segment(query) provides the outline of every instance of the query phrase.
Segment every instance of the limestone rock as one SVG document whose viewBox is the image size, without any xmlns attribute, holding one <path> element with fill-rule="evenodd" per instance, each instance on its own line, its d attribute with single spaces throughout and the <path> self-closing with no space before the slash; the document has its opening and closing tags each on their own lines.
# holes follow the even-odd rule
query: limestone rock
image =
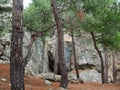
<svg viewBox="0 0 120 90">
<path fill-rule="evenodd" d="M 53 83 L 48 80 L 45 80 L 45 84 L 49 86 L 53 85 L 51 84 Z"/>
<path fill-rule="evenodd" d="M 94 69 L 92 70 L 85 70 L 79 73 L 80 79 L 84 82 L 97 82 L 101 83 L 102 82 L 101 79 L 101 75 Z M 75 74 L 71 72 L 69 73 L 68 74 L 68 79 L 71 81 L 76 81 L 77 79 L 76 74 Z"/>
<path fill-rule="evenodd" d="M 56 75 L 53 73 L 41 73 L 41 75 L 43 78 L 44 79 L 55 81 L 61 81 L 61 76 L 60 75 Z"/>
<path fill-rule="evenodd" d="M 92 70 L 87 70 L 80 73 L 79 74 L 81 79 L 85 82 L 97 82 L 101 83 L 102 82 L 101 78 L 101 74 L 100 74 L 94 69 Z"/>
<path fill-rule="evenodd" d="M 1 81 L 5 81 L 3 82 L 8 81 L 4 78 L 1 78 Z"/>
</svg>

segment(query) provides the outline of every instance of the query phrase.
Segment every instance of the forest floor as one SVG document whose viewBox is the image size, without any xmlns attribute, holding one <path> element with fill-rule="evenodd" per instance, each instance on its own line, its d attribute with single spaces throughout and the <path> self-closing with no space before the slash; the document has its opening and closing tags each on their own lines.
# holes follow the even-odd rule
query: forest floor
<svg viewBox="0 0 120 90">
<path fill-rule="evenodd" d="M 69 83 L 68 86 L 68 90 L 120 90 L 120 84 L 104 84 L 104 85 L 102 84 L 90 82 L 87 82 L 83 84 L 78 83 L 76 84 Z M 46 85 L 43 79 L 39 78 L 31 77 L 25 77 L 25 86 L 26 90 L 60 90 L 59 87 L 60 82 L 59 84 L 59 82 L 52 82 L 52 85 L 50 86 Z M 10 84 L 9 69 L 9 64 L 0 64 L 0 90 L 10 90 Z"/>
</svg>

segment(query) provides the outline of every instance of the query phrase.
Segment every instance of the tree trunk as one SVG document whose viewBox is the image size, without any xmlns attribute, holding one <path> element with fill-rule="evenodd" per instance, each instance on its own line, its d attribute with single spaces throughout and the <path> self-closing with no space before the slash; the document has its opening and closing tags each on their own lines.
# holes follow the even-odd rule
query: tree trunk
<svg viewBox="0 0 120 90">
<path fill-rule="evenodd" d="M 77 61 L 76 56 L 75 44 L 74 40 L 74 36 L 72 28 L 72 24 L 70 20 L 69 19 L 70 29 L 72 40 L 72 47 L 74 60 L 75 66 L 76 76 L 82 84 L 84 82 L 80 79 L 79 74 Z"/>
<path fill-rule="evenodd" d="M 31 52 L 32 46 L 34 42 L 37 38 L 41 36 L 45 36 L 45 32 L 47 32 L 51 27 L 45 30 L 46 31 L 41 31 L 35 34 L 31 35 L 30 43 L 29 44 L 27 52 L 28 50 L 28 52 L 25 58 L 23 59 L 22 55 L 23 39 L 23 33 L 22 18 L 23 4 L 23 0 L 13 0 L 13 4 L 12 19 L 12 28 L 11 43 L 10 61 L 10 72 L 11 86 L 11 90 L 25 90 L 24 85 L 24 69 L 26 65 L 30 59 L 32 53 Z M 52 26 L 53 27 L 56 25 Z"/>
<path fill-rule="evenodd" d="M 51 0 L 51 4 L 53 11 L 54 16 L 56 24 L 58 37 L 58 57 L 59 63 L 61 74 L 61 81 L 60 86 L 64 88 L 67 88 L 68 83 L 68 79 L 67 74 L 66 66 L 64 58 L 64 45 L 63 38 L 63 34 L 61 28 L 62 30 L 61 25 L 61 23 L 57 8 L 56 1 L 57 0 Z"/>
<path fill-rule="evenodd" d="M 56 40 L 55 51 L 55 55 L 54 68 L 54 73 L 57 74 L 58 70 L 58 60 L 59 62 L 58 57 L 58 49 L 57 51 L 58 47 L 58 40 L 57 35 L 58 37 L 57 32 L 56 30 L 55 32 Z"/>
<path fill-rule="evenodd" d="M 104 80 L 105 78 L 104 83 L 108 83 L 108 53 L 109 52 L 105 51 L 105 58 L 104 71 L 104 76 L 105 74 L 104 78 Z"/>
<path fill-rule="evenodd" d="M 42 67 L 42 72 L 39 73 L 43 73 L 46 72 L 45 66 L 47 65 L 45 65 L 46 61 L 44 58 L 45 50 L 45 38 L 43 36 L 42 41 L 43 46 L 42 59 L 43 64 Z"/>
<path fill-rule="evenodd" d="M 74 59 L 75 67 L 76 75 L 79 80 L 80 76 L 79 78 L 78 66 L 76 58 L 76 53 L 75 49 L 74 36 L 72 28 L 71 30 L 70 28 L 72 40 L 72 46 Z"/>
<path fill-rule="evenodd" d="M 22 90 L 26 89 L 24 87 L 24 67 L 22 63 L 22 51 L 23 37 L 23 33 L 22 22 L 22 18 L 23 4 L 23 0 L 13 0 L 13 5 L 12 20 L 12 29 L 11 44 L 11 50 L 10 55 L 11 53 L 10 60 L 10 72 L 11 86 L 11 90 Z"/>
<path fill-rule="evenodd" d="M 117 82 L 116 81 L 116 76 L 117 72 L 116 69 L 117 61 L 117 57 L 116 52 L 113 52 L 113 83 Z"/>
<path fill-rule="evenodd" d="M 93 32 L 90 32 L 94 43 L 94 46 L 96 50 L 97 51 L 101 61 L 101 71 L 102 83 L 104 84 L 105 83 L 104 72 L 104 65 L 103 58 L 101 52 L 101 50 L 100 52 L 97 46 L 95 36 Z"/>
</svg>

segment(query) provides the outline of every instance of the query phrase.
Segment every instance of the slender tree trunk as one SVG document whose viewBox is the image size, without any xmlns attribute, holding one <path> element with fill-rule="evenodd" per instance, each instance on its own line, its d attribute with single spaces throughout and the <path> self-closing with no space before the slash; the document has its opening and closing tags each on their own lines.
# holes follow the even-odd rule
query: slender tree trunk
<svg viewBox="0 0 120 90">
<path fill-rule="evenodd" d="M 11 86 L 11 90 L 22 90 L 26 89 L 24 87 L 24 67 L 22 63 L 22 49 L 23 39 L 23 35 L 22 20 L 22 16 L 23 4 L 23 0 L 13 0 L 13 5 L 12 20 L 12 30 L 11 45 L 11 50 L 10 55 L 11 53 L 10 60 L 10 72 Z"/>
<path fill-rule="evenodd" d="M 109 73 L 110 73 L 109 78 L 110 76 L 110 82 L 113 82 L 113 55 L 111 50 L 110 52 L 110 60 Z"/>
<path fill-rule="evenodd" d="M 74 30 L 70 29 L 71 32 L 72 42 L 73 53 L 75 66 L 76 75 L 79 80 L 80 76 L 79 78 L 78 66 L 76 58 L 76 53 L 75 49 L 74 36 L 73 31 Z"/>
<path fill-rule="evenodd" d="M 42 71 L 43 73 L 46 72 L 45 66 L 47 65 L 44 66 L 44 65 L 46 62 L 45 58 L 44 60 L 45 48 L 45 38 L 43 36 L 42 42 L 43 46 L 42 59 L 43 64 L 42 67 Z"/>
<path fill-rule="evenodd" d="M 59 63 L 61 74 L 61 81 L 60 86 L 64 88 L 67 88 L 68 83 L 68 79 L 67 74 L 66 66 L 64 58 L 64 45 L 63 38 L 63 34 L 61 28 L 62 30 L 61 23 L 58 11 L 57 9 L 56 0 L 51 0 L 51 3 L 52 7 L 55 20 L 57 29 L 58 39 L 58 57 Z"/>
<path fill-rule="evenodd" d="M 103 58 L 101 52 L 100 50 L 99 52 L 98 46 L 97 48 L 95 36 L 93 32 L 90 32 L 94 43 L 94 46 L 96 50 L 97 51 L 101 61 L 101 71 L 102 83 L 104 84 L 105 83 L 104 72 L 104 65 Z"/>
<path fill-rule="evenodd" d="M 72 28 L 72 24 L 70 20 L 69 19 L 70 29 L 72 40 L 72 44 L 73 54 L 75 66 L 76 76 L 82 84 L 84 82 L 80 79 L 79 74 L 77 61 L 76 56 L 75 44 L 74 40 L 74 36 Z"/>
<path fill-rule="evenodd" d="M 116 73 L 117 75 L 116 69 L 117 59 L 116 52 L 113 52 L 112 56 L 113 54 L 113 65 L 112 63 L 113 67 L 113 83 L 117 82 L 116 81 Z"/>
<path fill-rule="evenodd" d="M 58 60 L 59 62 L 58 57 L 58 40 L 57 35 L 57 31 L 55 31 L 56 40 L 55 51 L 55 55 L 54 68 L 54 73 L 57 74 L 58 70 Z"/>
<path fill-rule="evenodd" d="M 104 71 L 104 76 L 105 74 L 104 78 L 104 80 L 105 78 L 104 83 L 108 83 L 108 53 L 109 52 L 105 51 L 105 58 Z"/>
</svg>

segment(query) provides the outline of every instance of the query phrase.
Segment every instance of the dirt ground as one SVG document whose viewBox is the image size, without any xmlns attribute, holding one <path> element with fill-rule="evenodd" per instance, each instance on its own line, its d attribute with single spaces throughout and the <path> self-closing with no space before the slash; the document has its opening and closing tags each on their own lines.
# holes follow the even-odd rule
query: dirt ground
<svg viewBox="0 0 120 90">
<path fill-rule="evenodd" d="M 68 88 L 68 90 L 120 90 L 120 84 L 105 84 L 103 85 L 98 83 L 88 82 L 83 83 L 85 84 L 81 84 L 79 83 L 75 84 L 69 83 Z M 43 79 L 39 78 L 29 77 L 25 77 L 25 86 L 26 90 L 60 90 L 59 87 L 60 82 L 59 84 L 59 82 L 52 82 L 52 85 L 50 86 L 46 85 Z M 9 65 L 7 64 L 0 64 L 0 90 L 10 90 L 10 84 L 9 69 Z"/>
</svg>

